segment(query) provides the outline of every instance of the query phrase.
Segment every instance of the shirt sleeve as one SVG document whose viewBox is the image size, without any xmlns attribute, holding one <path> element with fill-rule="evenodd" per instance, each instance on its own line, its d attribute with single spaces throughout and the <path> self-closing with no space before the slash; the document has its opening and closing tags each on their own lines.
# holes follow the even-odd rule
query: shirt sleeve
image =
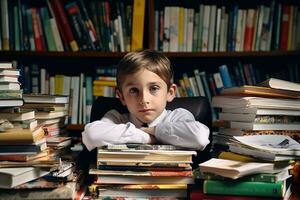
<svg viewBox="0 0 300 200">
<path fill-rule="evenodd" d="M 135 125 L 129 122 L 124 120 L 124 117 L 120 113 L 115 110 L 110 110 L 112 111 L 107 112 L 104 117 L 100 120 L 95 121 L 86 125 L 84 130 L 82 133 L 82 138 L 83 142 L 89 151 L 95 148 L 100 146 L 112 144 L 133 143 L 150 143 L 150 135 L 141 130 L 135 127 Z"/>
<path fill-rule="evenodd" d="M 174 145 L 193 149 L 198 150 L 203 150 L 209 142 L 209 132 L 210 134 L 209 128 L 200 122 L 196 121 L 192 113 L 185 109 L 179 108 L 172 111 L 163 122 L 156 125 L 155 134 L 156 139 L 162 143 L 166 144 L 170 144 Z"/>
</svg>

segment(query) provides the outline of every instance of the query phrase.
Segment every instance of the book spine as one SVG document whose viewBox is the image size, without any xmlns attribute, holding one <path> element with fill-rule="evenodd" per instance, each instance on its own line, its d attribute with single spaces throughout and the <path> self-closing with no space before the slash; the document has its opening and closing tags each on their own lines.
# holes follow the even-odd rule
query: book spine
<svg viewBox="0 0 300 200">
<path fill-rule="evenodd" d="M 144 0 L 134 0 L 133 10 L 133 14 L 132 33 L 132 41 L 131 50 L 135 50 L 142 49 L 143 47 L 143 38 L 144 26 L 145 8 L 146 1 Z"/>
<path fill-rule="evenodd" d="M 65 33 L 66 39 L 72 50 L 73 51 L 77 51 L 79 50 L 78 45 L 74 38 L 70 25 L 67 19 L 66 12 L 65 14 L 64 9 L 61 1 L 59 0 L 52 0 L 51 3 L 51 4 L 53 7 L 54 13 L 56 17 L 56 20 L 62 25 L 60 25 L 62 29 Z"/>
<path fill-rule="evenodd" d="M 282 197 L 284 192 L 283 190 L 283 186 L 284 182 L 280 181 L 275 183 L 253 182 L 228 181 L 214 180 L 205 180 L 203 185 L 203 189 L 204 193 L 210 194 L 231 195 L 238 195 L 253 196 L 255 193 L 255 196 L 278 197 Z"/>
</svg>

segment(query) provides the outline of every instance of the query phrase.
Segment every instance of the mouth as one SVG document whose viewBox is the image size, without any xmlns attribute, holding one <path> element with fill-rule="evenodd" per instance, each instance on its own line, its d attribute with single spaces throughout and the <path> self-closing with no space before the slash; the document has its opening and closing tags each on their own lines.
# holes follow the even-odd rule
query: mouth
<svg viewBox="0 0 300 200">
<path fill-rule="evenodd" d="M 149 112 L 154 110 L 152 109 L 142 109 L 138 111 L 144 113 Z"/>
</svg>

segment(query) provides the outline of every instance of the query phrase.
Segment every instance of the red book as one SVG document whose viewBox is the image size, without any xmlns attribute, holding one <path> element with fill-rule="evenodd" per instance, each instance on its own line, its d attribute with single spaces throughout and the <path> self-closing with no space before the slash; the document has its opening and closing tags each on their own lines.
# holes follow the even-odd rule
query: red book
<svg viewBox="0 0 300 200">
<path fill-rule="evenodd" d="M 32 21 L 33 31 L 34 35 L 35 47 L 37 51 L 41 51 L 45 49 L 43 49 L 43 44 L 41 36 L 41 34 L 39 26 L 38 18 L 37 14 L 38 12 L 37 8 L 33 7 L 31 9 L 32 17 Z"/>
<path fill-rule="evenodd" d="M 63 6 L 61 0 L 52 0 L 51 3 L 54 13 L 56 19 L 59 27 L 60 31 L 63 31 L 65 36 L 66 39 L 72 50 L 73 51 L 77 51 L 79 50 L 78 45 L 75 39 L 73 34 L 69 23 L 67 19 L 66 12 L 65 14 Z"/>
<path fill-rule="evenodd" d="M 288 50 L 288 41 L 289 25 L 290 15 L 291 10 L 291 6 L 287 5 L 283 5 L 282 13 L 281 26 L 280 43 L 280 49 L 283 50 Z"/>
<path fill-rule="evenodd" d="M 254 20 L 256 11 L 254 9 L 250 9 L 247 11 L 246 24 L 244 39 L 244 51 L 250 51 L 252 50 L 252 46 L 254 31 Z"/>
</svg>

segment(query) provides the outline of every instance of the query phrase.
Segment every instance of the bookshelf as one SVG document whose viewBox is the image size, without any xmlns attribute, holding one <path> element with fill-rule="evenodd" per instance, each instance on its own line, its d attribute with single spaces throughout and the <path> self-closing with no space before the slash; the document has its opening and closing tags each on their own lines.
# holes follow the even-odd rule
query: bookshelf
<svg viewBox="0 0 300 200">
<path fill-rule="evenodd" d="M 212 74 L 218 72 L 218 67 L 224 64 L 235 67 L 238 63 L 256 65 L 256 69 L 267 73 L 275 71 L 271 75 L 281 72 L 282 66 L 294 65 L 299 72 L 300 60 L 300 48 L 296 46 L 288 50 L 276 49 L 267 50 L 237 51 L 235 49 L 230 51 L 198 51 L 186 52 L 178 50 L 176 52 L 164 51 L 165 55 L 169 57 L 174 68 L 176 80 L 182 78 L 182 74 L 185 73 L 192 77 L 194 69 Z M 92 74 L 95 66 L 101 64 L 102 66 L 115 65 L 126 53 L 128 49 L 121 50 L 121 49 L 92 49 L 72 51 L 68 44 L 62 44 L 69 47 L 62 51 L 48 51 L 44 49 L 40 51 L 30 49 L 18 50 L 15 48 L 9 48 L 12 50 L 6 50 L 0 47 L 0 61 L 16 60 L 24 65 L 36 64 L 40 67 L 46 68 L 53 75 L 57 74 L 78 75 L 82 72 Z M 187 2 L 175 1 L 171 1 L 145 0 L 144 24 L 143 39 L 143 48 L 156 49 L 156 37 L 157 15 L 156 11 L 165 11 L 165 7 L 173 7 L 193 9 L 195 14 L 200 11 L 200 5 L 211 7 L 217 5 L 216 9 L 221 8 L 228 14 L 236 7 L 240 10 L 246 11 L 250 9 L 259 11 L 261 4 L 265 8 L 269 9 L 269 12 L 276 10 L 278 5 L 288 5 L 294 13 L 294 32 L 295 36 L 299 30 L 299 2 L 295 0 L 284 1 L 280 0 L 268 1 L 258 1 L 246 2 L 239 0 L 229 1 L 191 1 Z M 101 1 L 90 1 L 78 0 L 77 3 L 84 2 L 87 9 L 87 14 L 96 28 L 96 32 L 99 36 L 101 27 L 97 26 L 94 12 L 90 6 Z M 25 2 L 25 10 L 32 8 L 49 8 L 50 3 L 54 8 L 53 3 L 58 1 L 50 1 L 30 2 Z M 15 6 L 19 6 L 20 12 L 24 8 L 16 1 L 11 1 L 3 0 L 8 3 L 7 12 L 8 20 L 16 18 L 10 9 Z M 76 40 L 76 34 L 72 23 L 65 7 L 65 13 L 75 39 Z M 82 130 L 83 125 L 69 125 L 68 128 L 72 130 Z M 1 25 L 1 43 L 3 47 L 5 31 Z M 127 5 L 131 5 L 132 13 L 134 9 L 133 5 L 135 0 L 131 1 L 121 1 Z M 59 12 L 54 9 L 54 13 L 49 11 L 49 16 L 55 18 Z M 60 3 L 64 6 L 68 4 L 70 8 L 70 1 L 61 0 Z M 9 37 L 11 41 L 17 36 L 10 33 Z M 125 18 L 122 22 L 129 22 L 133 18 Z M 276 22 L 275 17 L 275 11 L 274 16 L 270 14 L 273 17 L 274 27 Z M 111 15 L 112 20 L 115 16 L 116 12 Z M 116 6 L 112 3 L 112 10 Z M 215 12 L 216 18 L 218 17 L 217 11 Z M 24 17 L 17 18 L 22 21 Z M 6 16 L 3 11 L 1 16 Z M 80 14 L 84 17 L 84 12 Z M 196 18 L 194 14 L 194 23 Z M 25 28 L 22 32 L 26 32 Z M 126 29 L 123 30 L 130 32 Z M 77 41 L 79 43 L 83 41 Z"/>
</svg>

